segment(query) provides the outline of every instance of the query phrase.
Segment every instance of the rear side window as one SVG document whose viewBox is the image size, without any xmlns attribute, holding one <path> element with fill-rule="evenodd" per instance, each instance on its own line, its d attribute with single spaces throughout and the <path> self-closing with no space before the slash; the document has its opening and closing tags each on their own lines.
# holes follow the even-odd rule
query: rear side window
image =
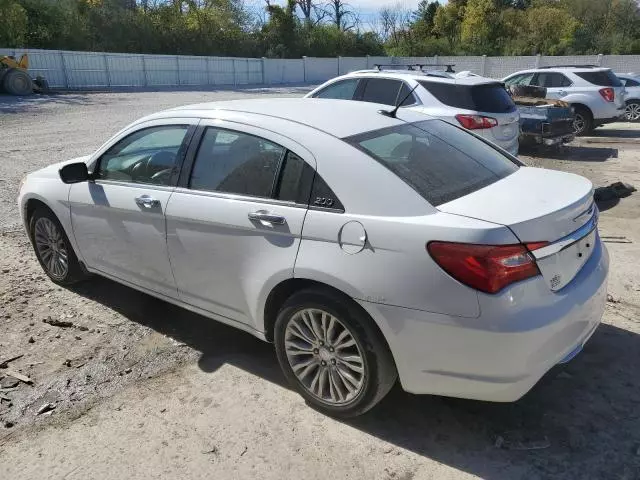
<svg viewBox="0 0 640 480">
<path fill-rule="evenodd" d="M 625 78 L 627 79 L 620 79 L 623 84 L 628 87 L 636 87 L 640 86 L 640 82 L 629 78 Z"/>
<path fill-rule="evenodd" d="M 345 140 L 381 163 L 403 180 L 432 205 L 437 206 L 467 195 L 491 184 L 509 175 L 519 169 L 518 164 L 489 145 L 463 130 L 440 120 L 429 120 L 370 132 L 347 138 Z"/>
<path fill-rule="evenodd" d="M 523 74 L 517 75 L 506 80 L 505 83 L 508 85 L 529 85 L 532 79 L 533 79 L 534 73 L 526 73 L 528 74 Z"/>
<path fill-rule="evenodd" d="M 420 81 L 420 84 L 425 88 L 441 102 L 446 105 L 457 108 L 489 113 L 509 113 L 516 111 L 516 106 L 511 97 L 502 85 L 503 84 L 496 83 L 477 85 L 458 85 L 447 83 Z"/>
<path fill-rule="evenodd" d="M 379 79 L 368 79 L 364 88 L 361 100 L 366 102 L 379 103 L 394 106 L 398 100 L 399 91 L 403 82 L 398 80 L 384 79 Z"/>
<path fill-rule="evenodd" d="M 328 86 L 314 95 L 314 98 L 341 99 L 348 100 L 352 100 L 359 81 L 358 79 L 349 79 L 345 80 L 339 81 Z"/>
<path fill-rule="evenodd" d="M 576 75 L 590 83 L 598 86 L 611 87 L 621 87 L 622 85 L 621 81 L 614 73 L 609 70 L 604 71 L 582 72 L 575 72 L 575 76 Z"/>
</svg>

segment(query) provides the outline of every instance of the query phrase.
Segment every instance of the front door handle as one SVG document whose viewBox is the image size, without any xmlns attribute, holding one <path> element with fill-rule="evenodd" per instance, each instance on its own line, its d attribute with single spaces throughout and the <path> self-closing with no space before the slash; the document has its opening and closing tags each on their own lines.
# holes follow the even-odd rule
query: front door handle
<svg viewBox="0 0 640 480">
<path fill-rule="evenodd" d="M 265 210 L 260 210 L 258 211 L 249 213 L 248 218 L 253 221 L 258 221 L 271 224 L 278 225 L 282 225 L 286 223 L 285 217 L 275 214 L 273 214 Z"/>
<path fill-rule="evenodd" d="M 160 201 L 148 195 L 142 195 L 140 196 L 135 198 L 135 203 L 141 207 L 149 209 L 157 207 L 161 206 L 160 205 Z"/>
</svg>

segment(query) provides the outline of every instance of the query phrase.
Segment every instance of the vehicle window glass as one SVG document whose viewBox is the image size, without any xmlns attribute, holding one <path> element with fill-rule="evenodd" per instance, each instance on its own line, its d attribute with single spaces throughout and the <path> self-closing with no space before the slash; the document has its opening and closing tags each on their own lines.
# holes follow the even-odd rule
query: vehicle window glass
<svg viewBox="0 0 640 480">
<path fill-rule="evenodd" d="M 368 80 L 365 86 L 362 98 L 362 101 L 376 103 L 394 106 L 398 100 L 398 95 L 402 82 L 397 80 L 373 78 Z"/>
<path fill-rule="evenodd" d="M 291 201 L 302 204 L 308 205 L 314 173 L 313 168 L 306 163 L 303 159 L 294 153 L 289 151 L 286 156 L 284 165 L 281 170 L 280 179 L 276 198 L 286 201 Z"/>
<path fill-rule="evenodd" d="M 409 185 L 434 206 L 440 205 L 471 193 L 489 185 L 511 174 L 519 168 L 517 163 L 486 143 L 463 130 L 440 120 L 430 120 L 359 134 L 345 140 L 380 162 Z"/>
<path fill-rule="evenodd" d="M 215 128 L 208 128 L 203 137 L 195 161 L 190 180 L 191 189 L 223 192 L 262 197 L 271 197 L 275 179 L 284 150 L 283 148 L 267 140 L 245 133 Z"/>
<path fill-rule="evenodd" d="M 590 83 L 598 86 L 613 87 L 619 87 L 623 85 L 620 80 L 614 73 L 609 70 L 598 70 L 600 71 L 580 72 L 575 72 L 576 75 Z"/>
<path fill-rule="evenodd" d="M 511 97 L 501 83 L 493 83 L 477 85 L 457 85 L 448 83 L 425 81 L 419 83 L 423 86 L 438 100 L 446 105 L 457 108 L 489 113 L 508 113 L 516 111 L 516 106 Z"/>
<path fill-rule="evenodd" d="M 359 80 L 357 79 L 349 79 L 336 82 L 328 86 L 314 95 L 314 98 L 343 99 L 346 100 L 352 100 Z"/>
<path fill-rule="evenodd" d="M 100 179 L 114 180 L 127 182 L 165 185 L 169 184 L 180 154 L 180 150 L 188 129 L 186 125 L 168 125 L 143 129 L 129 135 L 112 146 L 101 158 L 99 162 L 98 175 Z"/>
<path fill-rule="evenodd" d="M 505 81 L 506 85 L 529 85 L 532 79 L 533 79 L 534 73 L 529 73 L 525 74 L 517 75 Z"/>
<path fill-rule="evenodd" d="M 408 106 L 417 104 L 417 99 L 411 91 L 411 89 L 406 83 L 402 82 L 402 86 L 401 87 L 400 92 L 397 98 L 397 102 L 401 101 L 401 100 L 405 99 L 401 106 Z"/>
<path fill-rule="evenodd" d="M 535 83 L 538 86 L 549 88 L 558 88 L 572 85 L 571 84 L 571 81 L 564 75 L 560 73 L 552 72 L 539 72 Z"/>
<path fill-rule="evenodd" d="M 630 87 L 636 87 L 640 86 L 640 81 L 633 80 L 633 79 L 628 78 L 626 79 L 621 79 L 622 83 L 624 83 L 625 86 Z"/>
</svg>

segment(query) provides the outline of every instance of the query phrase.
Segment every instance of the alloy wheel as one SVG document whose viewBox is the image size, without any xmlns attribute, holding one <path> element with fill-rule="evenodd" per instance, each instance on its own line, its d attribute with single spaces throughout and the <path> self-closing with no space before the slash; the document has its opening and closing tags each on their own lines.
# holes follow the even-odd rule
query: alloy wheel
<svg viewBox="0 0 640 480">
<path fill-rule="evenodd" d="M 574 122 L 573 124 L 575 133 L 578 134 L 582 133 L 585 129 L 586 127 L 586 123 L 585 119 L 581 114 L 577 113 L 576 113 L 574 118 Z"/>
<path fill-rule="evenodd" d="M 626 119 L 629 121 L 639 121 L 640 119 L 640 103 L 631 103 L 627 105 L 625 110 L 626 114 Z"/>
<path fill-rule="evenodd" d="M 323 402 L 335 406 L 348 404 L 360 394 L 365 384 L 365 366 L 362 352 L 351 331 L 336 317 L 322 310 L 316 309 L 303 309 L 294 314 L 288 322 L 285 332 L 285 349 L 288 361 L 296 377 L 309 393 Z"/>
<path fill-rule="evenodd" d="M 34 231 L 34 239 L 37 251 L 43 264 L 50 275 L 57 279 L 63 279 L 67 276 L 69 269 L 69 262 L 68 253 L 64 238 L 57 225 L 51 220 L 45 217 L 41 217 L 35 222 Z"/>
</svg>

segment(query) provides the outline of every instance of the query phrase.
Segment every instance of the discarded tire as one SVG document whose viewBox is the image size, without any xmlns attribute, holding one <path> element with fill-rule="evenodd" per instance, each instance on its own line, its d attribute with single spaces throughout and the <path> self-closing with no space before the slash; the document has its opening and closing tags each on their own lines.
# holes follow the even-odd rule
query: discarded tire
<svg viewBox="0 0 640 480">
<path fill-rule="evenodd" d="M 518 97 L 541 98 L 546 98 L 547 89 L 543 87 L 523 85 L 511 85 L 506 87 L 508 91 L 512 97 Z"/>
<path fill-rule="evenodd" d="M 30 95 L 33 91 L 33 83 L 31 77 L 25 72 L 18 69 L 14 69 L 5 74 L 3 84 L 4 88 L 10 95 L 21 95 L 19 96 Z"/>
</svg>

